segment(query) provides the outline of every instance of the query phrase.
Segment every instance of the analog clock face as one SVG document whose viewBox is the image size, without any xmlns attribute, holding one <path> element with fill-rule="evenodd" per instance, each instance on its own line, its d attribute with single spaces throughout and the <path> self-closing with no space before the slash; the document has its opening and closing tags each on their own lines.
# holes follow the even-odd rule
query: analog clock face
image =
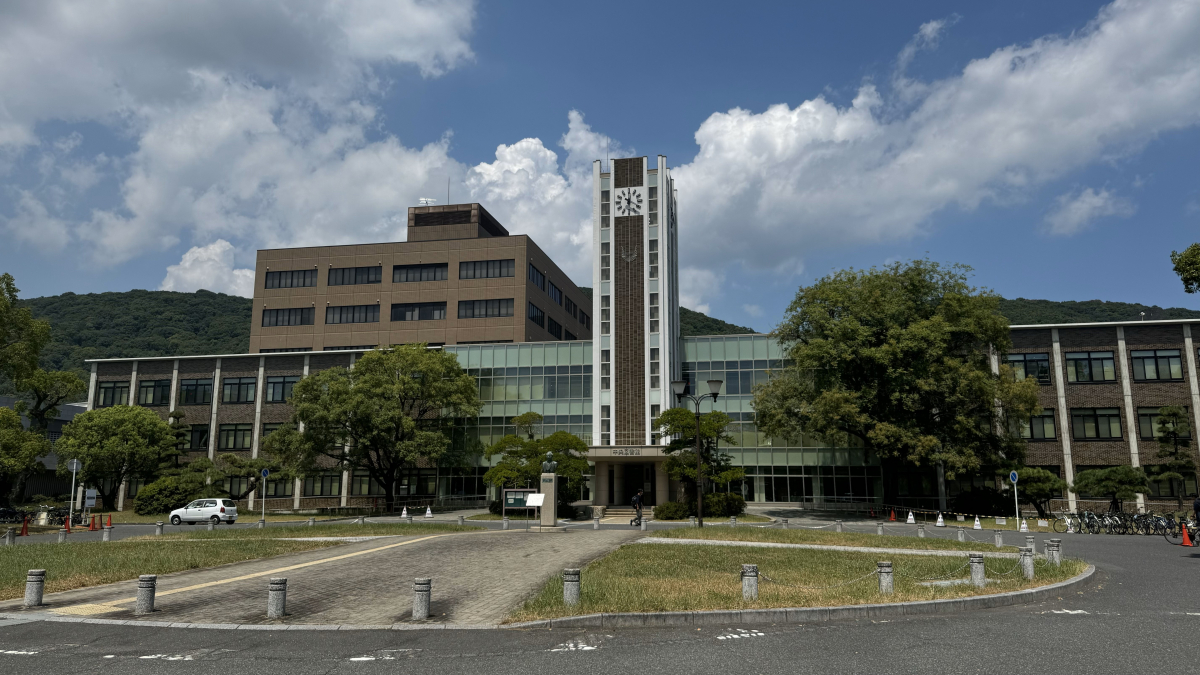
<svg viewBox="0 0 1200 675">
<path fill-rule="evenodd" d="M 627 188 L 617 191 L 615 200 L 617 213 L 624 216 L 639 215 L 641 212 L 643 202 L 643 198 L 639 190 L 632 188 Z"/>
</svg>

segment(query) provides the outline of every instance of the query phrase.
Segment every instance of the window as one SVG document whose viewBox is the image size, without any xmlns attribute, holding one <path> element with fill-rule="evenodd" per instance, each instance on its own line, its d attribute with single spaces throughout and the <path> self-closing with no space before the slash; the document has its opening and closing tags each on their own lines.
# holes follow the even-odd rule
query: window
<svg viewBox="0 0 1200 675">
<path fill-rule="evenodd" d="M 303 492 L 303 496 L 339 496 L 341 491 L 341 473 L 323 475 L 304 479 Z"/>
<path fill-rule="evenodd" d="M 1009 354 L 1007 360 L 1014 373 L 1016 380 L 1020 381 L 1028 377 L 1034 378 L 1041 384 L 1051 384 L 1049 355 L 1045 353 L 1039 354 Z"/>
<path fill-rule="evenodd" d="M 120 382 L 108 381 L 98 383 L 97 399 L 95 407 L 108 407 L 118 405 L 127 405 L 129 401 L 130 382 Z"/>
<path fill-rule="evenodd" d="M 306 308 L 280 309 L 263 309 L 262 327 L 306 325 L 314 325 L 314 307 Z"/>
<path fill-rule="evenodd" d="M 540 289 L 544 291 L 546 287 L 545 284 L 546 280 L 544 274 L 536 269 L 532 263 L 530 263 L 528 269 L 528 280 Z"/>
<path fill-rule="evenodd" d="M 550 297 L 552 301 L 561 306 L 562 304 L 563 296 L 561 290 L 552 282 L 547 281 L 547 293 Z"/>
<path fill-rule="evenodd" d="M 544 326 L 545 315 L 543 311 L 532 303 L 529 303 L 528 308 L 528 319 L 539 326 Z"/>
<path fill-rule="evenodd" d="M 1026 439 L 1031 440 L 1052 440 L 1056 438 L 1054 414 L 1053 410 L 1043 410 L 1040 414 L 1032 416 L 1027 424 L 1021 424 L 1021 436 Z"/>
<path fill-rule="evenodd" d="M 515 276 L 515 259 L 505 259 L 501 260 L 493 260 L 460 262 L 459 279 L 468 279 L 502 278 Z"/>
<path fill-rule="evenodd" d="M 211 404 L 212 400 L 213 386 L 213 381 L 210 377 L 209 379 L 186 379 L 180 380 L 180 396 L 179 405 L 198 405 Z"/>
<path fill-rule="evenodd" d="M 657 389 L 661 386 L 660 365 L 660 349 L 651 347 L 649 351 L 650 385 L 650 389 Z M 658 322 L 652 322 L 653 325 Z M 657 294 L 650 294 L 653 296 Z"/>
<path fill-rule="evenodd" d="M 218 448 L 224 450 L 251 450 L 253 428 L 253 424 L 223 424 L 219 426 Z"/>
<path fill-rule="evenodd" d="M 138 404 L 145 406 L 157 406 L 168 405 L 171 387 L 171 380 L 148 380 L 139 382 Z"/>
<path fill-rule="evenodd" d="M 573 318 L 577 318 L 578 311 L 578 307 L 570 298 L 566 298 L 564 306 L 568 314 Z"/>
<path fill-rule="evenodd" d="M 659 314 L 660 310 L 659 303 L 659 293 L 649 293 L 649 333 L 660 333 L 660 321 Z"/>
<path fill-rule="evenodd" d="M 382 283 L 382 265 L 364 267 L 330 268 L 328 276 L 328 286 L 364 284 L 371 284 Z"/>
<path fill-rule="evenodd" d="M 350 345 L 346 346 L 324 346 L 321 351 L 366 351 L 375 349 L 378 345 Z"/>
<path fill-rule="evenodd" d="M 658 278 L 658 264 L 659 260 L 658 245 L 658 239 L 652 239 L 648 241 L 649 251 L 649 278 L 654 279 Z"/>
<path fill-rule="evenodd" d="M 578 337 L 569 331 L 564 331 L 564 339 L 568 341 L 573 341 L 578 339 Z"/>
<path fill-rule="evenodd" d="M 446 319 L 446 302 L 433 302 L 431 303 L 415 303 L 393 304 L 391 310 L 391 321 L 411 321 L 442 320 Z"/>
<path fill-rule="evenodd" d="M 340 306 L 326 307 L 325 324 L 369 323 L 379 323 L 379 305 L 375 305 Z"/>
<path fill-rule="evenodd" d="M 1113 352 L 1066 353 L 1067 376 L 1068 382 L 1093 382 L 1112 381 L 1116 380 Z"/>
<path fill-rule="evenodd" d="M 265 438 L 266 436 L 282 427 L 284 425 L 281 423 L 263 423 L 261 433 L 261 438 Z"/>
<path fill-rule="evenodd" d="M 233 378 L 224 378 L 223 382 L 222 403 L 250 403 L 254 402 L 254 398 L 256 381 L 256 377 L 235 377 Z"/>
<path fill-rule="evenodd" d="M 317 282 L 317 269 L 267 272 L 265 276 L 265 289 L 304 287 L 315 287 Z"/>
<path fill-rule="evenodd" d="M 300 376 L 268 376 L 266 384 L 266 402 L 284 402 L 292 396 L 293 388 L 296 383 L 300 380 Z"/>
<path fill-rule="evenodd" d="M 1137 410 L 1140 437 L 1144 439 L 1152 439 L 1160 437 L 1158 425 L 1160 408 L 1148 407 L 1139 407 Z M 1190 433 L 1182 433 L 1180 437 L 1190 437 Z"/>
<path fill-rule="evenodd" d="M 406 265 L 394 265 L 393 270 L 393 283 L 409 283 L 429 281 L 443 281 L 448 279 L 448 263 L 434 263 L 430 264 Z"/>
<path fill-rule="evenodd" d="M 601 243 L 600 254 L 601 281 L 605 281 L 610 280 L 610 270 L 611 264 L 610 247 L 610 243 L 604 242 Z"/>
<path fill-rule="evenodd" d="M 505 317 L 512 317 L 514 313 L 514 299 L 496 299 L 492 300 L 477 300 L 459 301 L 458 308 L 458 319 Z"/>
<path fill-rule="evenodd" d="M 648 198 L 649 224 L 653 225 L 658 223 L 658 188 L 653 186 L 648 188 Z"/>
<path fill-rule="evenodd" d="M 601 178 L 600 202 L 601 216 L 601 229 L 609 228 L 610 222 L 611 196 L 607 178 Z"/>
<path fill-rule="evenodd" d="M 550 317 L 547 317 L 547 325 L 546 327 L 548 332 L 557 339 L 562 340 L 562 326 L 557 321 Z"/>
<path fill-rule="evenodd" d="M 293 494 L 293 488 L 294 482 L 291 480 L 277 480 L 273 481 L 267 481 L 265 485 L 265 497 L 291 497 Z"/>
<path fill-rule="evenodd" d="M 270 348 L 260 349 L 259 353 L 276 353 L 299 352 L 308 352 L 312 351 L 312 347 L 286 347 L 284 348 Z"/>
<path fill-rule="evenodd" d="M 187 450 L 196 451 L 207 450 L 209 443 L 209 425 L 205 424 L 191 424 L 189 433 L 185 439 L 183 449 Z"/>
<path fill-rule="evenodd" d="M 611 350 L 601 350 L 600 359 L 601 390 L 609 390 L 611 383 Z"/>
<path fill-rule="evenodd" d="M 1077 439 L 1122 439 L 1119 408 L 1080 408 L 1071 411 L 1073 437 Z"/>
<path fill-rule="evenodd" d="M 603 295 L 601 298 L 601 314 L 600 318 L 601 322 L 601 335 L 608 335 L 610 331 L 610 295 Z"/>
<path fill-rule="evenodd" d="M 580 310 L 578 319 L 581 324 L 587 329 L 591 330 L 591 319 L 588 315 L 581 311 Z"/>
<path fill-rule="evenodd" d="M 1183 376 L 1181 359 L 1179 350 L 1136 350 L 1131 352 L 1133 371 L 1133 379 L 1138 381 L 1147 380 L 1182 380 Z"/>
</svg>

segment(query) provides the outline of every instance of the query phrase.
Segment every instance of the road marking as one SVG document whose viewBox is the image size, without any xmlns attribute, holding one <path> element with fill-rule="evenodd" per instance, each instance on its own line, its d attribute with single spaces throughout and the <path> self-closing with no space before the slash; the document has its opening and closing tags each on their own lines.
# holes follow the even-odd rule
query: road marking
<svg viewBox="0 0 1200 675">
<path fill-rule="evenodd" d="M 37 651 L 8 650 L 0 650 L 0 654 L 11 655 L 34 655 L 38 653 Z"/>
<path fill-rule="evenodd" d="M 1086 615 L 1090 613 L 1084 610 L 1073 610 L 1063 609 L 1061 610 L 1050 610 L 1051 613 L 1059 614 L 1080 615 Z"/>
<path fill-rule="evenodd" d="M 755 629 L 748 630 L 744 629 L 736 629 L 737 633 L 731 633 L 721 636 L 717 636 L 718 640 L 734 639 L 765 636 L 765 633 L 762 632 Z"/>
<path fill-rule="evenodd" d="M 190 655 L 177 655 L 156 654 L 152 655 L 148 655 L 137 657 L 140 659 L 150 659 L 172 661 L 190 661 L 194 658 Z"/>
<path fill-rule="evenodd" d="M 559 645 L 546 651 L 553 652 L 584 651 L 591 651 L 599 649 L 598 645 L 589 644 L 586 639 L 578 638 Z"/>
</svg>

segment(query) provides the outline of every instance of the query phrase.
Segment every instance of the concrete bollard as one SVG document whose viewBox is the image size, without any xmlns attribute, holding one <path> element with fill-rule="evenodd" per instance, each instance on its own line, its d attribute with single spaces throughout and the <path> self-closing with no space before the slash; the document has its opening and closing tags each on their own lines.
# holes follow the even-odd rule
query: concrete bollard
<svg viewBox="0 0 1200 675">
<path fill-rule="evenodd" d="M 756 601 L 758 598 L 758 566 L 755 564 L 743 564 L 741 573 L 743 597 L 744 601 Z"/>
<path fill-rule="evenodd" d="M 692 528 L 696 526 L 696 517 L 694 516 L 689 516 L 689 524 Z"/>
<path fill-rule="evenodd" d="M 280 619 L 284 617 L 286 610 L 287 578 L 270 578 L 268 589 L 267 614 L 267 619 Z"/>
<path fill-rule="evenodd" d="M 16 527 L 7 527 L 3 540 L 4 545 L 15 545 Z"/>
<path fill-rule="evenodd" d="M 737 524 L 737 520 L 736 516 L 731 516 L 730 519 L 730 526 L 736 526 Z"/>
<path fill-rule="evenodd" d="M 112 528 L 106 527 L 102 529 L 102 542 L 107 542 L 111 541 L 111 532 Z"/>
<path fill-rule="evenodd" d="M 307 522 L 307 525 L 311 527 L 315 526 L 316 521 L 314 517 L 310 517 Z"/>
<path fill-rule="evenodd" d="M 1061 565 L 1062 560 L 1061 539 L 1049 539 L 1049 545 L 1046 551 L 1047 558 L 1049 563 L 1056 566 Z"/>
<path fill-rule="evenodd" d="M 843 522 L 842 520 L 835 520 L 835 532 L 840 533 L 844 531 Z"/>
<path fill-rule="evenodd" d="M 136 597 L 135 614 L 140 615 L 151 614 L 154 610 L 157 575 L 139 575 L 138 588 Z"/>
<path fill-rule="evenodd" d="M 210 518 L 206 523 L 206 530 L 209 531 L 214 531 L 215 527 L 215 523 Z M 261 525 L 258 526 L 261 527 Z"/>
<path fill-rule="evenodd" d="M 67 532 L 65 528 L 61 528 L 57 534 L 57 543 L 64 543 L 66 539 L 66 534 Z"/>
<path fill-rule="evenodd" d="M 256 528 L 261 529 L 265 528 L 266 521 L 263 519 L 259 519 L 256 523 Z M 213 529 L 210 525 L 209 529 Z"/>
<path fill-rule="evenodd" d="M 42 602 L 46 574 L 46 570 L 42 569 L 35 569 L 27 571 L 27 576 L 23 606 L 27 608 L 40 606 Z"/>
<path fill-rule="evenodd" d="M 893 568 L 892 562 L 888 561 L 882 561 L 877 563 L 878 588 L 881 594 L 892 594 L 894 589 Z"/>
<path fill-rule="evenodd" d="M 562 576 L 563 582 L 563 601 L 566 606 L 575 606 L 579 604 L 580 596 L 581 570 L 569 568 L 563 570 Z"/>
<path fill-rule="evenodd" d="M 508 517 L 503 517 L 502 520 L 502 530 L 508 530 L 510 526 L 510 521 Z"/>
<path fill-rule="evenodd" d="M 984 558 L 982 553 L 969 553 L 970 578 L 971 584 L 977 587 L 984 587 L 986 584 Z"/>
<path fill-rule="evenodd" d="M 925 538 L 926 534 L 924 524 L 918 524 L 917 529 L 917 534 L 918 538 Z"/>
<path fill-rule="evenodd" d="M 164 521 L 157 521 L 155 525 L 155 536 L 159 536 L 163 535 L 164 529 Z"/>
<path fill-rule="evenodd" d="M 411 515 L 406 517 L 405 522 L 410 525 L 413 524 L 413 518 Z M 362 522 L 359 523 L 362 524 Z"/>
<path fill-rule="evenodd" d="M 884 533 L 884 524 L 883 522 L 879 522 L 878 524 L 877 522 L 877 535 L 883 535 Z"/>
<path fill-rule="evenodd" d="M 597 515 L 597 517 L 593 517 L 593 529 L 596 530 L 600 529 L 600 519 Z"/>
<path fill-rule="evenodd" d="M 648 528 L 648 521 L 646 518 L 642 518 L 639 523 L 641 531 L 646 531 Z"/>
<path fill-rule="evenodd" d="M 413 589 L 414 593 L 412 617 L 413 620 L 427 620 L 430 612 L 431 584 L 432 579 L 426 578 L 418 578 L 414 580 Z"/>
<path fill-rule="evenodd" d="M 466 525 L 465 524 L 465 517 L 461 515 L 460 515 L 458 516 L 457 517 L 457 525 L 462 526 Z"/>
<path fill-rule="evenodd" d="M 1032 553 L 1036 554 L 1035 537 L 1032 535 L 1027 535 L 1025 538 L 1025 546 L 1029 548 Z"/>
<path fill-rule="evenodd" d="M 960 526 L 957 529 L 957 540 L 963 543 L 966 539 L 965 528 Z"/>
<path fill-rule="evenodd" d="M 1019 550 L 1019 560 L 1023 575 L 1026 580 L 1033 580 L 1035 571 L 1034 564 L 1033 551 L 1031 547 L 1021 547 Z"/>
<path fill-rule="evenodd" d="M 1003 546 L 1003 535 L 1001 530 L 994 530 L 994 542 L 995 546 L 999 547 Z"/>
<path fill-rule="evenodd" d="M 365 516 L 359 516 L 355 524 L 361 525 L 365 525 Z M 410 524 L 412 523 L 412 518 L 410 515 L 407 519 L 407 523 Z"/>
<path fill-rule="evenodd" d="M 783 529 L 788 529 L 788 519 L 786 518 L 782 518 L 781 520 L 781 524 Z"/>
</svg>

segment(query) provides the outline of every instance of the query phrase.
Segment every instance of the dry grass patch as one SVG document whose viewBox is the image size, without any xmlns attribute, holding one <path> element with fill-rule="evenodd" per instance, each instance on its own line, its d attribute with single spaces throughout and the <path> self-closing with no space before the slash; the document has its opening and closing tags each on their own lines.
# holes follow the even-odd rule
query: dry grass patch
<svg viewBox="0 0 1200 675">
<path fill-rule="evenodd" d="M 656 537 L 697 539 L 849 546 L 863 546 L 887 548 L 904 548 L 918 550 L 954 550 L 988 552 L 1016 552 L 1016 546 L 995 547 L 992 543 L 972 541 L 960 542 L 953 540 L 934 537 L 927 537 L 880 535 L 850 532 L 837 533 L 826 530 L 728 527 L 706 528 L 682 528 L 653 533 Z"/>
</svg>

